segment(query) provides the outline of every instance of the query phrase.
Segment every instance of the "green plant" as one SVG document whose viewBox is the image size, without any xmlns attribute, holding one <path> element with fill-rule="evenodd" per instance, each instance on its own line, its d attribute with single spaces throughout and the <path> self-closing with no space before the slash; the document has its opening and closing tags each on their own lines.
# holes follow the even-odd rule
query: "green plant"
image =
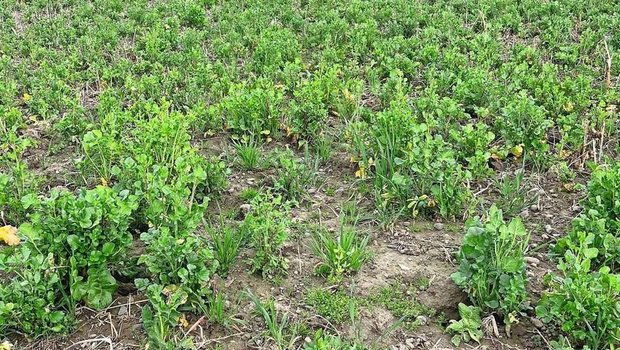
<svg viewBox="0 0 620 350">
<path fill-rule="evenodd" d="M 312 247 L 314 254 L 322 261 L 316 268 L 317 273 L 333 281 L 341 281 L 344 276 L 359 271 L 363 263 L 370 258 L 370 254 L 367 248 L 368 241 L 368 237 L 359 237 L 354 227 L 341 226 L 338 237 L 334 238 L 330 233 L 325 230 L 320 228 L 314 232 L 312 242 Z"/>
<path fill-rule="evenodd" d="M 248 290 L 246 293 L 254 304 L 258 315 L 262 317 L 266 324 L 269 337 L 275 344 L 279 350 L 289 349 L 293 347 L 298 338 L 295 333 L 291 334 L 287 334 L 290 329 L 289 313 L 280 314 L 277 309 L 274 302 L 271 300 L 266 303 L 264 303 Z"/>
<path fill-rule="evenodd" d="M 508 326 L 516 321 L 516 317 L 527 307 L 527 297 L 524 253 L 528 244 L 529 236 L 523 224 L 519 218 L 513 218 L 507 225 L 503 218 L 502 211 L 495 206 L 491 206 L 485 222 L 478 219 L 470 219 L 466 224 L 466 233 L 463 243 L 458 254 L 459 270 L 452 275 L 453 281 L 466 292 L 475 306 L 485 311 L 497 312 Z"/>
<path fill-rule="evenodd" d="M 247 238 L 249 237 L 250 246 L 255 249 L 255 256 L 251 259 L 252 273 L 260 272 L 264 278 L 273 279 L 285 273 L 288 268 L 288 260 L 282 256 L 282 248 L 288 237 L 288 233 L 289 221 L 287 217 L 288 213 L 288 209 L 280 196 L 275 197 L 268 193 L 266 194 L 260 194 L 251 201 L 251 210 L 246 216 L 241 226 L 241 230 Z"/>
<path fill-rule="evenodd" d="M 164 287 L 157 284 L 150 284 L 145 289 L 150 304 L 142 307 L 142 318 L 147 337 L 149 349 L 164 350 L 189 349 L 194 348 L 191 337 L 185 337 L 178 339 L 176 334 L 174 334 L 174 330 L 179 327 L 181 319 L 183 315 L 180 308 L 187 303 L 188 299 L 187 291 L 182 287 L 171 285 Z"/>
<path fill-rule="evenodd" d="M 336 71 L 332 69 L 331 71 L 323 72 L 313 76 L 309 79 L 302 79 L 293 92 L 293 97 L 289 103 L 287 111 L 288 121 L 287 132 L 287 136 L 291 136 L 297 139 L 312 140 L 318 135 L 322 135 L 328 116 L 328 108 L 337 89 L 337 75 Z"/>
<path fill-rule="evenodd" d="M 112 296 L 116 286 L 114 278 L 110 275 L 109 268 L 123 258 L 132 243 L 132 234 L 128 231 L 133 212 L 137 207 L 136 197 L 125 191 L 118 193 L 109 187 L 99 186 L 94 189 L 81 191 L 77 197 L 66 191 L 53 191 L 49 197 L 44 199 L 24 198 L 25 206 L 34 212 L 29 217 L 30 222 L 20 225 L 19 230 L 27 239 L 28 249 L 46 254 L 52 254 L 59 265 L 69 267 L 68 273 L 62 283 L 67 283 L 65 292 L 69 291 L 76 301 L 83 300 L 93 308 L 101 309 L 112 303 Z"/>
<path fill-rule="evenodd" d="M 239 249 L 241 245 L 242 239 L 241 235 L 228 226 L 224 226 L 217 228 L 213 228 L 208 231 L 212 239 L 213 251 L 214 258 L 218 263 L 218 274 L 226 277 L 231 266 L 235 261 L 237 257 Z"/>
<path fill-rule="evenodd" d="M 524 171 L 521 169 L 516 171 L 514 177 L 512 177 L 505 175 L 498 181 L 495 182 L 498 189 L 499 195 L 496 205 L 501 209 L 506 216 L 511 217 L 517 214 L 535 202 L 537 198 L 528 196 L 528 191 L 523 182 Z"/>
<path fill-rule="evenodd" d="M 52 253 L 42 254 L 30 249 L 28 244 L 11 252 L 4 248 L 0 253 L 0 270 L 7 273 L 17 273 L 8 283 L 0 284 L 0 335 L 4 335 L 6 331 L 14 330 L 37 336 L 67 332 L 75 323 L 74 311 L 75 303 L 69 295 L 66 269 L 62 267 Z"/>
<path fill-rule="evenodd" d="M 306 187 L 310 181 L 312 176 L 306 164 L 295 158 L 293 153 L 287 150 L 286 152 L 282 152 L 277 155 L 277 172 L 274 178 L 273 183 L 274 189 L 277 193 L 281 193 L 284 198 L 291 201 L 299 201 L 306 192 L 307 191 Z"/>
<path fill-rule="evenodd" d="M 230 90 L 228 96 L 221 101 L 221 107 L 226 118 L 225 119 L 227 127 L 239 136 L 243 135 L 257 139 L 262 135 L 277 135 L 280 125 L 279 107 L 282 102 L 283 95 L 281 90 L 264 81 L 260 81 L 251 86 L 244 84 L 233 85 Z"/>
<path fill-rule="evenodd" d="M 304 349 L 307 350 L 361 350 L 366 349 L 363 345 L 356 343 L 352 343 L 341 339 L 341 337 L 327 333 L 320 329 L 314 335 L 311 341 L 305 344 Z"/>
<path fill-rule="evenodd" d="M 412 295 L 411 286 L 397 281 L 382 288 L 377 292 L 369 297 L 369 303 L 376 304 L 383 306 L 395 316 L 406 329 L 413 330 L 420 326 L 419 316 L 432 316 L 434 311 L 417 301 Z"/>
<path fill-rule="evenodd" d="M 260 157 L 260 151 L 257 144 L 253 140 L 245 139 L 234 144 L 238 156 L 242 165 L 246 169 L 255 169 L 259 163 Z"/>
<path fill-rule="evenodd" d="M 345 321 L 348 320 L 350 303 L 354 303 L 356 302 L 355 298 L 341 290 L 331 291 L 330 290 L 317 288 L 309 291 L 306 296 L 306 301 L 316 312 L 318 314 L 335 324 L 340 324 Z"/>
<path fill-rule="evenodd" d="M 222 291 L 212 293 L 209 299 L 209 305 L 208 316 L 210 321 L 225 326 L 223 327 L 228 327 L 234 319 L 229 315 L 226 309 L 226 305 L 224 297 Z"/>
<path fill-rule="evenodd" d="M 5 222 L 16 223 L 23 221 L 27 216 L 27 209 L 23 207 L 21 200 L 23 196 L 34 195 L 38 190 L 41 179 L 33 174 L 29 169 L 24 159 L 24 153 L 30 148 L 34 146 L 34 142 L 28 138 L 18 138 L 15 133 L 11 133 L 6 136 L 8 142 L 0 144 L 0 148 L 7 149 L 0 156 L 0 160 L 3 164 L 0 168 L 0 219 Z"/>
<path fill-rule="evenodd" d="M 5 326 L 34 336 L 67 331 L 73 323 L 76 303 L 83 302 L 94 309 L 103 309 L 111 303 L 117 284 L 110 271 L 125 255 L 133 240 L 128 230 L 132 214 L 137 206 L 136 198 L 126 191 L 118 193 L 107 187 L 100 186 L 91 190 L 83 190 L 77 196 L 67 191 L 53 191 L 48 198 L 23 197 L 23 206 L 30 211 L 29 221 L 20 225 L 18 232 L 24 241 L 14 248 L 0 250 L 0 270 L 8 273 L 7 282 L 0 290 L 4 306 L 3 312 L 11 319 Z"/>
<path fill-rule="evenodd" d="M 459 321 L 451 320 L 446 330 L 452 333 L 456 333 L 452 338 L 452 342 L 455 346 L 459 346 L 463 342 L 468 342 L 472 340 L 479 342 L 483 336 L 483 334 L 480 328 L 481 327 L 480 308 L 473 306 L 468 306 L 462 303 L 459 303 L 458 308 L 461 319 Z"/>
<path fill-rule="evenodd" d="M 600 167 L 594 170 L 592 177 L 587 187 L 587 196 L 582 202 L 585 211 L 573 220 L 571 230 L 567 236 L 559 240 L 555 248 L 561 255 L 575 242 L 579 242 L 581 235 L 592 235 L 592 247 L 598 249 L 598 255 L 591 260 L 596 268 L 608 265 L 614 273 L 620 271 L 620 196 L 618 190 L 620 186 L 620 163 L 605 167 Z"/>
<path fill-rule="evenodd" d="M 212 276 L 218 268 L 218 262 L 214 259 L 212 251 L 204 237 L 191 234 L 176 234 L 167 227 L 162 227 L 158 229 L 153 229 L 141 235 L 141 239 L 146 245 L 146 252 L 138 259 L 138 264 L 144 264 L 151 277 L 152 282 L 164 286 L 175 285 L 183 288 L 188 296 L 187 301 L 193 308 L 203 311 L 207 311 L 207 297 L 211 294 L 210 281 Z M 139 284 L 149 286 L 146 282 L 139 280 Z"/>
<path fill-rule="evenodd" d="M 559 326 L 562 332 L 576 345 L 595 350 L 602 349 L 612 349 L 620 346 L 620 276 L 611 273 L 611 269 L 607 266 L 603 266 L 597 271 L 592 271 L 592 262 L 596 260 L 600 250 L 593 246 L 595 235 L 580 232 L 573 237 L 567 250 L 558 265 L 560 275 L 552 274 L 547 275 L 545 280 L 549 288 L 543 295 L 536 309 L 537 315 L 545 322 L 549 322 Z"/>
</svg>

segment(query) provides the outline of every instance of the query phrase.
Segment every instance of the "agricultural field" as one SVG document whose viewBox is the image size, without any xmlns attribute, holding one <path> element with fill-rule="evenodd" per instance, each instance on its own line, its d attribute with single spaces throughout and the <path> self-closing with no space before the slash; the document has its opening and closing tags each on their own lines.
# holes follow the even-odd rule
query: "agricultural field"
<svg viewBox="0 0 620 350">
<path fill-rule="evenodd" d="M 618 349 L 620 344 L 620 1 L 544 0 L 124 0 L 0 0 L 0 350 L 29 349 L 216 349 L 395 350 L 420 349 Z"/>
</svg>

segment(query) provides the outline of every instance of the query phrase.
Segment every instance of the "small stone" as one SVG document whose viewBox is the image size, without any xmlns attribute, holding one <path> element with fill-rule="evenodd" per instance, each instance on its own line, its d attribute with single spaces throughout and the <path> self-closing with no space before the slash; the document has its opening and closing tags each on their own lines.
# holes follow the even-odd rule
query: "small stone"
<svg viewBox="0 0 620 350">
<path fill-rule="evenodd" d="M 437 230 L 443 230 L 444 228 L 444 224 L 440 223 L 436 223 L 432 226 Z"/>
<path fill-rule="evenodd" d="M 118 315 L 118 316 L 122 316 L 127 314 L 128 310 L 127 306 L 123 305 L 119 308 Z"/>
<path fill-rule="evenodd" d="M 405 340 L 405 344 L 410 348 L 408 349 L 414 349 L 416 348 L 418 344 L 417 345 L 413 338 L 409 338 Z"/>
<path fill-rule="evenodd" d="M 399 350 L 399 348 L 394 345 L 391 345 L 390 348 L 390 350 Z"/>
<path fill-rule="evenodd" d="M 311 195 L 316 193 L 316 189 L 312 188 L 311 187 L 308 191 L 308 195 L 309 194 Z"/>
<path fill-rule="evenodd" d="M 532 323 L 535 327 L 540 329 L 544 327 L 544 325 L 542 321 L 537 318 L 533 317 L 530 318 L 530 319 Z"/>
<path fill-rule="evenodd" d="M 540 262 L 539 258 L 531 257 L 527 256 L 529 257 L 524 257 L 524 260 L 528 263 L 532 265 L 537 266 Z"/>
<path fill-rule="evenodd" d="M 543 240 L 547 240 L 551 237 L 547 234 L 542 234 L 541 237 Z"/>
<path fill-rule="evenodd" d="M 536 204 L 534 204 L 530 206 L 530 210 L 531 210 L 535 212 L 539 211 L 540 209 L 538 205 Z"/>
<path fill-rule="evenodd" d="M 420 315 L 416 317 L 417 322 L 422 326 L 426 325 L 428 322 L 428 321 L 427 317 L 423 316 L 424 315 Z"/>
<path fill-rule="evenodd" d="M 406 271 L 410 271 L 411 269 L 411 268 L 403 264 L 399 264 L 399 266 L 402 270 Z"/>
<path fill-rule="evenodd" d="M 551 233 L 553 230 L 552 226 L 548 224 L 544 227 L 546 233 Z"/>
<path fill-rule="evenodd" d="M 241 204 L 239 208 L 240 210 L 244 215 L 250 212 L 252 208 L 251 205 L 246 203 L 247 204 Z"/>
</svg>

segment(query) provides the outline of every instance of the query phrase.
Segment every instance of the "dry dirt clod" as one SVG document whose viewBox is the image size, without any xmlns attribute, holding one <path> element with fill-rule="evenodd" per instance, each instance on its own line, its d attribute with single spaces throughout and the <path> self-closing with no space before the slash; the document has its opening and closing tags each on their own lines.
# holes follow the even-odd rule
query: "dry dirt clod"
<svg viewBox="0 0 620 350">
<path fill-rule="evenodd" d="M 524 260 L 529 264 L 534 265 L 532 266 L 537 266 L 540 262 L 541 261 L 537 258 L 533 257 L 524 257 Z"/>
<path fill-rule="evenodd" d="M 530 318 L 530 319 L 532 323 L 536 328 L 540 329 L 544 327 L 544 325 L 542 321 L 537 318 L 533 317 Z"/>
</svg>

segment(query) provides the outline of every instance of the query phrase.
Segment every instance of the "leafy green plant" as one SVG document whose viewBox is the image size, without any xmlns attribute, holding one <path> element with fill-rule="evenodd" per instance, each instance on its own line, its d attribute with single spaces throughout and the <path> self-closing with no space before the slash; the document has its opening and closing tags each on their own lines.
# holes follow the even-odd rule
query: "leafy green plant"
<svg viewBox="0 0 620 350">
<path fill-rule="evenodd" d="M 14 330 L 37 336 L 67 332 L 75 323 L 74 311 L 75 303 L 69 295 L 67 283 L 67 272 L 58 262 L 52 252 L 46 255 L 30 249 L 27 244 L 12 252 L 3 249 L 0 253 L 0 270 L 8 273 L 19 272 L 7 283 L 0 284 L 0 334 L 4 335 L 6 331 Z"/>
<path fill-rule="evenodd" d="M 280 127 L 280 121 L 279 108 L 282 102 L 283 96 L 282 91 L 274 86 L 263 81 L 259 81 L 252 86 L 246 86 L 246 84 L 233 85 L 230 90 L 228 96 L 221 101 L 221 107 L 225 116 L 227 128 L 231 130 L 238 135 L 252 137 L 257 139 L 262 135 L 268 136 L 272 135 L 275 137 Z"/>
<path fill-rule="evenodd" d="M 620 163 L 607 167 L 597 168 L 593 173 L 587 188 L 587 196 L 582 202 L 585 211 L 573 220 L 571 229 L 568 235 L 557 242 L 555 250 L 562 254 L 574 243 L 582 241 L 579 237 L 585 234 L 586 236 L 593 235 L 591 246 L 598 249 L 598 255 L 591 260 L 596 268 L 608 265 L 614 273 L 620 271 L 620 198 L 618 190 L 620 186 Z"/>
<path fill-rule="evenodd" d="M 454 129 L 449 130 L 450 139 L 457 143 L 459 152 L 456 154 L 467 162 L 467 167 L 475 177 L 484 177 L 490 174 L 490 170 L 488 163 L 491 157 L 491 143 L 495 138 L 495 134 L 489 130 L 489 126 L 483 123 L 470 124 L 472 123 L 461 126 L 460 130 Z"/>
<path fill-rule="evenodd" d="M 497 134 L 501 136 L 504 140 L 508 149 L 523 143 L 524 151 L 529 158 L 539 163 L 546 160 L 546 153 L 549 149 L 546 137 L 547 130 L 552 127 L 554 123 L 549 118 L 544 107 L 537 105 L 533 98 L 522 92 L 516 99 L 508 101 L 502 111 L 503 117 L 497 127 Z"/>
<path fill-rule="evenodd" d="M 29 170 L 24 158 L 24 153 L 30 148 L 34 146 L 34 142 L 27 138 L 19 138 L 13 133 L 6 136 L 7 140 L 6 144 L 0 144 L 0 148 L 9 148 L 0 155 L 0 160 L 3 164 L 0 168 L 0 212 L 2 220 L 9 223 L 17 223 L 26 219 L 27 213 L 27 209 L 23 207 L 21 200 L 23 196 L 33 195 L 37 192 L 41 179 L 33 174 Z"/>
<path fill-rule="evenodd" d="M 181 319 L 184 316 L 180 310 L 182 306 L 186 304 L 188 300 L 188 296 L 187 292 L 184 288 L 173 285 L 164 287 L 157 284 L 151 284 L 144 288 L 150 303 L 142 308 L 142 317 L 144 328 L 147 334 L 148 344 L 150 349 L 165 350 L 188 349 L 194 348 L 191 337 L 178 339 L 174 331 L 179 327 Z"/>
<path fill-rule="evenodd" d="M 466 234 L 460 250 L 458 254 L 459 270 L 452 275 L 453 281 L 466 292 L 475 306 L 485 311 L 495 312 L 502 316 L 508 326 L 515 321 L 520 312 L 528 307 L 527 302 L 526 280 L 524 254 L 529 240 L 529 236 L 523 224 L 519 218 L 513 218 L 508 224 L 504 221 L 502 211 L 495 206 L 491 206 L 485 222 L 478 219 L 470 219 L 466 224 Z"/>
<path fill-rule="evenodd" d="M 613 274 L 608 266 L 603 266 L 597 271 L 592 271 L 592 262 L 595 261 L 600 251 L 592 245 L 595 241 L 595 235 L 581 232 L 575 235 L 568 249 L 558 264 L 559 275 L 553 274 L 546 275 L 545 280 L 549 288 L 543 295 L 536 309 L 536 313 L 543 321 L 558 325 L 563 333 L 576 345 L 595 350 L 600 349 L 613 349 L 620 345 L 620 276 Z"/>
<path fill-rule="evenodd" d="M 336 238 L 325 230 L 320 228 L 313 233 L 312 248 L 315 255 L 320 258 L 321 262 L 316 269 L 317 273 L 327 277 L 332 281 L 341 281 L 344 276 L 359 271 L 363 263 L 370 258 L 370 254 L 367 248 L 368 241 L 368 237 L 360 237 L 354 227 L 342 226 Z"/>
<path fill-rule="evenodd" d="M 314 335 L 311 341 L 304 346 L 304 349 L 309 350 L 362 350 L 366 348 L 364 346 L 357 343 L 352 343 L 341 339 L 341 337 L 327 333 L 320 329 Z"/>
<path fill-rule="evenodd" d="M 440 135 L 433 135 L 427 124 L 417 121 L 401 95 L 397 100 L 392 102 L 389 108 L 372 116 L 371 123 L 363 122 L 351 123 L 348 129 L 354 148 L 359 156 L 357 176 L 361 178 L 372 177 L 372 184 L 377 208 L 384 210 L 396 210 L 399 215 L 409 208 L 413 217 L 421 213 L 429 215 L 438 212 L 442 217 L 453 218 L 458 214 L 462 214 L 472 194 L 464 183 L 472 176 L 457 162 L 455 153 Z"/>
<path fill-rule="evenodd" d="M 282 152 L 277 155 L 277 172 L 274 178 L 273 183 L 274 189 L 277 193 L 281 193 L 284 198 L 291 201 L 299 201 L 306 192 L 307 191 L 306 187 L 310 181 L 311 177 L 311 174 L 306 164 L 297 159 L 291 151 Z"/>
<path fill-rule="evenodd" d="M 298 84 L 293 91 L 293 97 L 289 103 L 287 111 L 287 135 L 297 139 L 308 140 L 312 143 L 317 137 L 322 137 L 327 122 L 329 109 L 337 104 L 339 92 L 341 88 L 340 74 L 339 67 L 334 66 L 328 69 L 321 67 L 316 73 L 307 79 L 302 79 Z"/>
<path fill-rule="evenodd" d="M 483 336 L 483 334 L 480 328 L 481 327 L 480 308 L 473 306 L 468 306 L 462 303 L 459 303 L 458 308 L 461 319 L 459 321 L 451 320 L 447 328 L 447 331 L 455 334 L 452 338 L 452 342 L 455 346 L 459 346 L 463 342 L 468 342 L 472 340 L 479 342 Z"/>
<path fill-rule="evenodd" d="M 282 256 L 282 248 L 288 237 L 288 233 L 289 221 L 287 217 L 288 213 L 288 209 L 280 196 L 275 197 L 269 193 L 256 196 L 251 202 L 251 210 L 246 216 L 241 226 L 241 230 L 245 236 L 249 238 L 250 245 L 255 251 L 255 256 L 251 259 L 252 273 L 260 272 L 264 278 L 273 279 L 285 273 L 288 268 L 288 260 Z"/>
<path fill-rule="evenodd" d="M 152 282 L 163 286 L 175 285 L 183 288 L 188 296 L 186 302 L 197 310 L 207 311 L 207 297 L 211 294 L 210 283 L 211 277 L 218 268 L 218 262 L 214 259 L 212 251 L 204 237 L 191 234 L 175 234 L 167 227 L 162 227 L 158 229 L 153 229 L 141 235 L 141 239 L 147 245 L 146 252 L 140 258 L 138 262 L 145 265 L 146 269 L 152 277 Z M 142 281 L 139 284 L 149 285 Z"/>
<path fill-rule="evenodd" d="M 132 242 L 132 236 L 128 230 L 132 214 L 137 206 L 136 198 L 126 191 L 118 193 L 108 187 L 100 186 L 94 189 L 81 191 L 77 196 L 67 191 L 53 191 L 48 198 L 25 197 L 23 206 L 30 210 L 29 221 L 21 224 L 18 231 L 24 242 L 14 248 L 0 251 L 0 269 L 11 276 L 0 291 L 5 307 L 4 312 L 10 312 L 10 321 L 7 326 L 28 334 L 39 335 L 67 331 L 72 323 L 77 302 L 83 302 L 95 309 L 103 309 L 110 304 L 117 285 L 110 269 L 123 258 Z"/>
<path fill-rule="evenodd" d="M 81 191 L 77 197 L 66 191 L 53 191 L 49 197 L 41 200 L 30 198 L 24 200 L 33 212 L 29 218 L 30 222 L 21 225 L 18 230 L 28 238 L 26 246 L 30 245 L 29 249 L 52 254 L 59 265 L 70 267 L 70 273 L 63 282 L 68 284 L 66 291 L 70 290 L 75 301 L 83 300 L 92 307 L 99 309 L 106 307 L 112 300 L 111 296 L 115 289 L 114 279 L 109 272 L 109 267 L 124 258 L 132 242 L 132 234 L 128 231 L 133 212 L 137 207 L 136 197 L 125 191 L 118 193 L 108 187 L 99 186 L 94 189 Z"/>
</svg>

